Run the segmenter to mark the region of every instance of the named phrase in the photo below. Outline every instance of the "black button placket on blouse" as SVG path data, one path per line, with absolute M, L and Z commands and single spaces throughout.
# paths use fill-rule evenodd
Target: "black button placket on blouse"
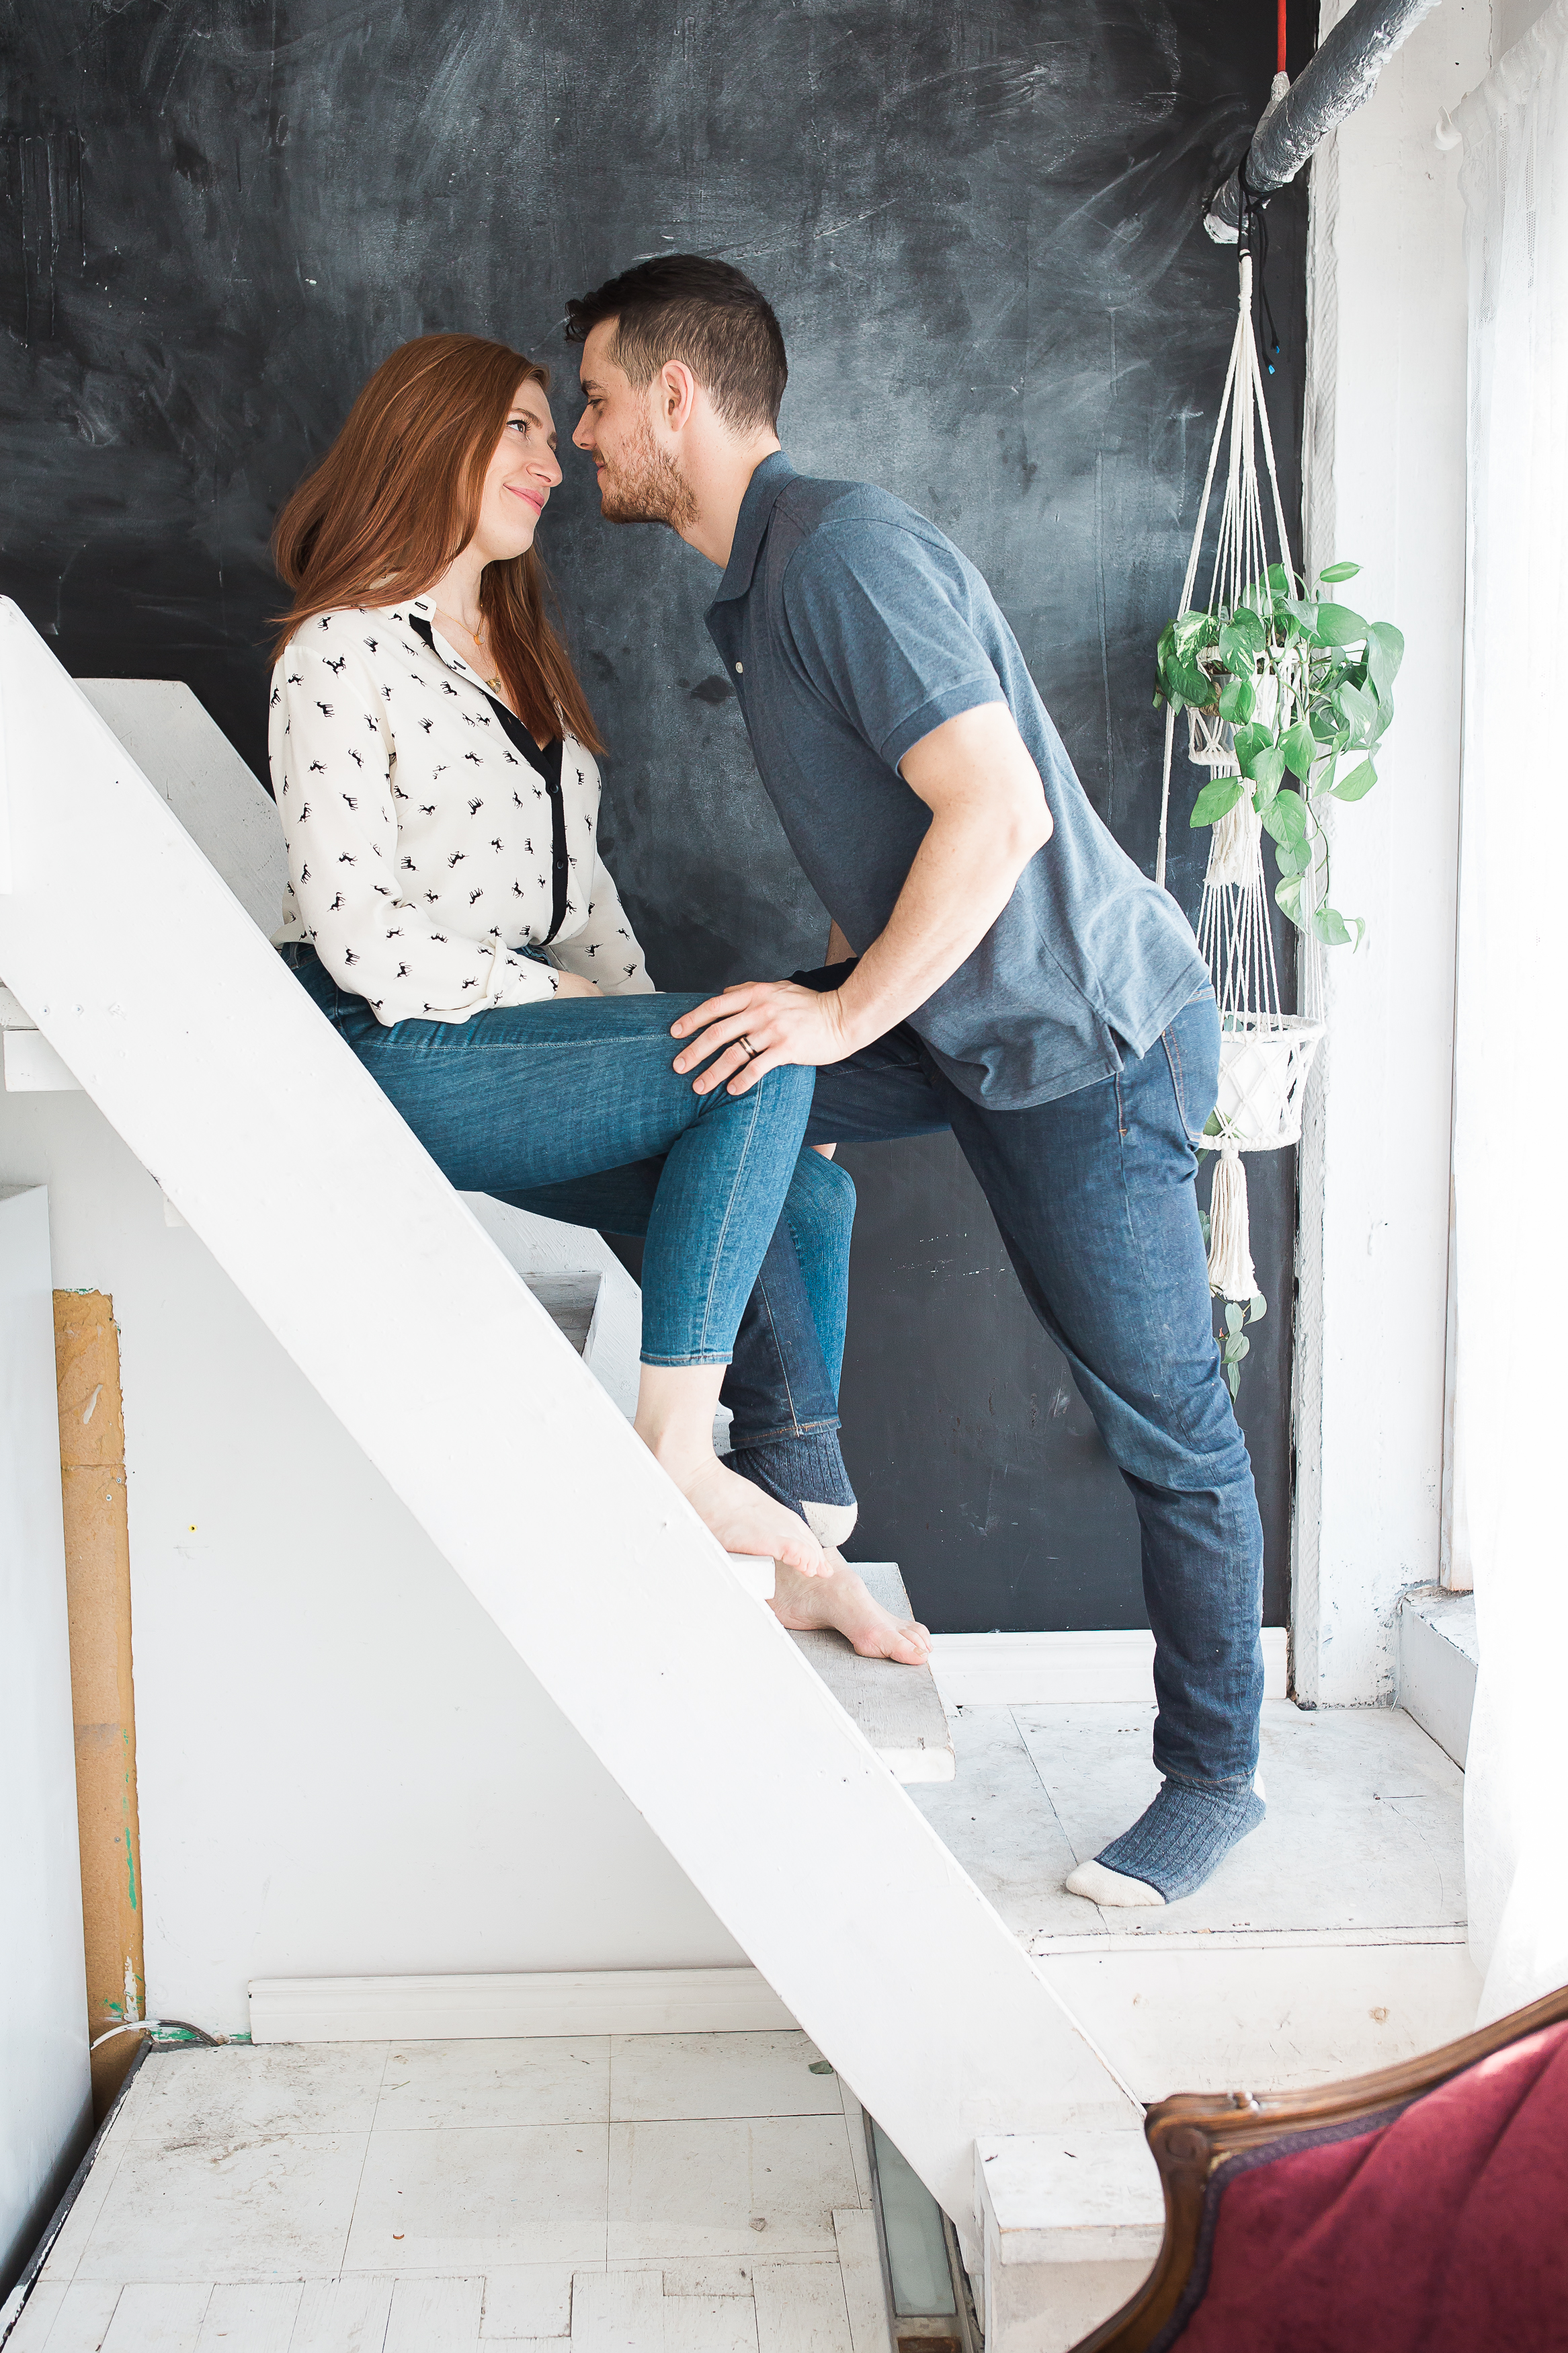
M 553 940 L 562 926 L 567 908 L 568 858 L 562 775 L 563 743 L 558 738 L 542 752 L 522 723 L 510 708 L 487 691 L 486 696 L 510 739 L 543 780 L 550 803 L 552 824 L 552 908 L 551 927 L 543 945 Z
M 522 723 L 510 708 L 481 686 L 481 690 L 511 744 L 543 780 L 550 804 L 552 826 L 552 903 L 551 926 L 542 944 L 548 945 L 559 933 L 566 913 L 569 867 L 562 777 L 563 744 L 559 738 L 542 752 Z M 421 616 L 411 614 L 407 617 L 416 633 L 435 651 L 433 625 Z M 465 673 L 472 678 L 476 674 L 464 664 Z

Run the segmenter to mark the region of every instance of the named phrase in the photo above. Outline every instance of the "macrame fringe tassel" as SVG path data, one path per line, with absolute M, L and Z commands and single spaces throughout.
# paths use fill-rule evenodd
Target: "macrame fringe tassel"
M 1222 1146 L 1215 1167 L 1210 1208 L 1209 1280 L 1211 1292 L 1235 1303 L 1246 1303 L 1255 1295 L 1258 1288 L 1250 1250 L 1247 1175 L 1237 1145 L 1228 1142 Z

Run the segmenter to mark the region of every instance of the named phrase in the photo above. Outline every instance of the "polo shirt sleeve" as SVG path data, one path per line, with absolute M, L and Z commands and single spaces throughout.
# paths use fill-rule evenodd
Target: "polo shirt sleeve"
M 784 609 L 795 648 L 812 681 L 885 762 L 895 769 L 908 750 L 950 717 L 1006 698 L 997 671 L 967 617 L 967 586 L 957 565 L 917 533 L 894 522 L 856 518 L 818 527 L 791 559 L 784 583 Z

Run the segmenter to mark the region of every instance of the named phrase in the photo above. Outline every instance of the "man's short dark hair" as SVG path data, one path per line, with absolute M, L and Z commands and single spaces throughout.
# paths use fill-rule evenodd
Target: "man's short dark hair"
M 609 354 L 638 390 L 645 388 L 668 361 L 683 361 L 707 391 L 720 417 L 736 432 L 775 427 L 787 377 L 785 347 L 774 311 L 755 285 L 741 270 L 717 259 L 677 253 L 643 261 L 567 305 L 566 340 L 583 343 L 593 328 L 610 318 L 617 322 Z

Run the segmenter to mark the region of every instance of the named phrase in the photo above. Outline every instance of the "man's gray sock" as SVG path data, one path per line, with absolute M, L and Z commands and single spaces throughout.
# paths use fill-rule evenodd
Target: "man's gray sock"
M 1068 1891 L 1101 1903 L 1130 1905 L 1174 1902 L 1198 1890 L 1234 1845 L 1265 1820 L 1267 1807 L 1252 1787 L 1227 1789 L 1165 1778 L 1152 1803 L 1128 1831 L 1102 1850 L 1094 1862 L 1081 1866 L 1066 1881 Z M 1119 1888 L 1110 1883 L 1111 1875 L 1127 1884 Z
M 804 1518 L 810 1518 L 803 1504 L 834 1506 L 836 1529 L 843 1510 L 856 1511 L 857 1500 L 845 1468 L 836 1430 L 819 1430 L 775 1439 L 733 1450 L 727 1459 L 730 1467 Z M 834 1536 L 834 1542 L 843 1541 L 853 1523 Z

